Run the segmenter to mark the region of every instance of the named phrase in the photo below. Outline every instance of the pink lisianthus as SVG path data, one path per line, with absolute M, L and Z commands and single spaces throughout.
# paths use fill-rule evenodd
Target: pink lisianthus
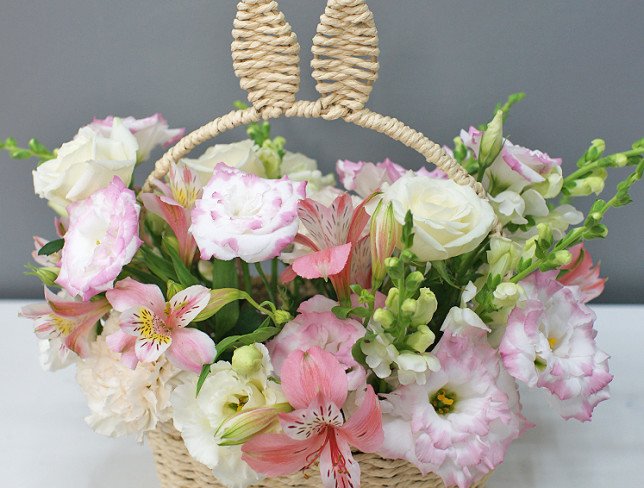
M 121 330 L 107 338 L 108 346 L 115 352 L 122 353 L 122 360 L 131 367 L 137 365 L 132 359 L 131 347 L 134 346 L 134 353 L 139 362 L 154 362 L 165 352 L 168 359 L 179 369 L 200 373 L 203 365 L 212 363 L 216 353 L 214 341 L 205 333 L 197 329 L 187 327 L 208 304 L 210 297 L 209 289 L 199 285 L 192 286 L 176 294 L 166 303 L 162 293 L 158 286 L 139 283 L 129 278 L 116 283 L 115 288 L 107 292 L 107 298 L 115 310 L 121 313 L 119 321 Z M 136 338 L 133 343 L 127 336 Z
M 168 185 L 156 180 L 156 185 L 163 194 L 159 195 L 152 193 L 142 193 L 140 197 L 146 209 L 164 219 L 168 224 L 177 238 L 180 256 L 185 264 L 190 265 L 195 255 L 197 245 L 189 230 L 191 223 L 191 211 L 202 192 L 196 175 L 193 171 L 182 163 L 170 168 Z
M 306 182 L 292 182 L 287 179 L 270 180 L 240 171 L 221 163 L 215 167 L 212 178 L 204 188 L 202 197 L 197 200 L 191 215 L 192 223 L 190 230 L 195 239 L 200 250 L 202 259 L 209 259 L 213 257 L 224 260 L 230 260 L 238 257 L 247 262 L 254 263 L 277 257 L 286 246 L 292 243 L 298 229 L 297 210 L 298 202 L 305 197 Z
M 168 123 L 161 113 L 157 113 L 153 115 L 142 119 L 137 119 L 131 116 L 121 119 L 123 126 L 129 130 L 137 140 L 138 144 L 138 160 L 143 161 L 148 159 L 152 150 L 159 145 L 166 147 L 173 145 L 185 134 L 185 128 L 170 129 Z M 111 130 L 115 117 L 109 116 L 104 119 L 94 119 L 90 126 L 95 130 L 102 132 Z
M 521 193 L 528 185 L 543 183 L 552 172 L 561 172 L 560 168 L 562 163 L 561 158 L 552 158 L 547 154 L 537 150 L 532 150 L 514 144 L 505 139 L 500 154 L 488 169 L 483 184 L 488 187 L 493 186 L 496 194 L 505 189 Z M 478 157 L 483 132 L 471 127 L 468 132 L 461 131 L 460 137 L 465 145 L 470 150 Z
M 127 189 L 120 177 L 114 177 L 109 186 L 96 192 L 86 199 L 68 206 L 69 218 L 69 227 L 64 237 L 65 243 L 62 252 L 60 274 L 55 282 L 73 296 L 79 296 L 86 301 L 92 297 L 113 287 L 113 282 L 126 264 L 130 262 L 141 244 L 138 234 L 138 221 L 140 209 L 133 191 Z
M 561 269 L 567 271 L 559 275 L 557 279 L 560 283 L 569 287 L 577 287 L 581 295 L 583 302 L 586 303 L 598 297 L 603 292 L 606 280 L 605 278 L 600 278 L 600 268 L 599 264 L 593 265 L 592 257 L 582 243 L 575 246 L 568 250 L 572 253 L 572 261 Z
M 75 353 L 81 357 L 85 357 L 89 351 L 89 344 L 96 335 L 96 326 L 98 322 L 111 308 L 109 303 L 103 298 L 92 301 L 84 302 L 58 296 L 45 287 L 45 295 L 46 303 L 24 306 L 19 315 L 35 320 L 35 331 L 38 338 L 53 340 L 58 339 L 62 341 L 62 347 Z
M 309 253 L 297 257 L 283 275 L 283 281 L 290 281 L 297 275 L 307 279 L 323 278 L 331 281 L 341 302 L 349 300 L 351 284 L 359 284 L 365 288 L 371 287 L 371 261 L 369 237 L 365 230 L 370 218 L 364 207 L 369 198 L 355 208 L 349 193 L 343 193 L 334 200 L 331 205 L 327 206 L 308 198 L 299 202 L 298 213 L 302 224 L 308 234 L 298 233 L 294 241 L 308 249 Z
M 363 198 L 365 198 L 375 192 L 385 183 L 393 183 L 405 173 L 406 169 L 386 158 L 384 161 L 379 163 L 361 162 L 353 162 L 346 160 L 337 160 L 336 169 L 340 180 L 347 191 L 354 191 Z
M 287 475 L 309 467 L 318 460 L 324 487 L 328 488 L 360 486 L 360 469 L 351 452 L 352 447 L 363 452 L 375 452 L 383 442 L 382 419 L 378 399 L 371 386 L 367 386 L 361 404 L 348 419 L 341 413 L 347 399 L 348 381 L 344 368 L 332 354 L 317 347 L 305 351 L 295 350 L 284 362 L 281 375 L 282 389 L 289 402 L 296 410 L 291 413 L 278 415 L 284 433 L 259 435 L 244 444 L 242 459 L 256 471 L 269 476 Z
M 495 350 L 488 345 L 484 331 L 471 326 L 466 333 L 457 336 L 447 331 L 434 351 L 441 364 L 441 370 L 430 374 L 426 384 L 402 386 L 387 396 L 383 403 L 385 442 L 378 453 L 387 458 L 403 458 L 414 464 L 424 473 L 434 472 L 442 478 L 446 486 L 470 487 L 501 463 L 509 446 L 529 425 L 522 414 L 515 382 L 503 369 Z
M 552 394 L 552 404 L 565 419 L 575 418 L 581 421 L 590 421 L 595 405 L 609 398 L 608 385 L 613 378 L 608 369 L 608 355 L 598 349 L 595 340 L 596 332 L 593 327 L 596 316 L 584 303 L 577 287 L 566 287 L 556 280 L 557 271 L 547 272 L 536 272 L 520 283 L 528 299 L 512 311 L 508 319 L 508 324 L 499 349 L 505 365 L 510 375 L 532 387 L 545 388 Z
M 332 311 L 333 307 L 338 306 L 337 302 L 321 295 L 317 295 L 301 304 L 298 310 L 299 314 L 290 322 L 286 324 L 280 333 L 271 341 L 267 345 L 274 366 L 277 374 L 281 373 L 283 365 L 289 355 L 296 350 L 306 350 L 312 347 L 317 346 L 334 355 L 347 372 L 347 376 L 349 383 L 349 390 L 355 390 L 365 384 L 366 374 L 364 368 L 353 359 L 352 348 L 357 340 L 364 336 L 365 330 L 361 323 L 353 319 L 339 319 Z

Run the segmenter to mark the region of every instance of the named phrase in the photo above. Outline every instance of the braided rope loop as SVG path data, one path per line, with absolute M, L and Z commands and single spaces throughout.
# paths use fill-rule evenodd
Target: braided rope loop
M 296 36 L 274 0 L 244 0 L 239 3 L 234 25 L 231 49 L 235 74 L 240 80 L 240 87 L 247 92 L 249 101 L 264 117 L 275 117 L 294 104 L 300 81 L 299 58 L 299 44 Z

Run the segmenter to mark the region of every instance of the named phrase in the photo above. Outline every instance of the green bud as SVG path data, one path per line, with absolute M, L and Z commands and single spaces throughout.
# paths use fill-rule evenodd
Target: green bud
M 418 271 L 414 271 L 407 276 L 406 282 L 408 289 L 416 290 L 424 280 L 424 276 L 422 272 Z
M 167 299 L 169 300 L 173 297 L 179 292 L 184 290 L 186 287 L 182 285 L 171 280 L 170 279 L 167 283 Z
M 416 311 L 412 317 L 412 325 L 416 325 L 418 326 L 428 324 L 432 319 L 438 307 L 438 303 L 435 294 L 428 288 L 421 288 L 419 297 L 416 301 Z
M 401 313 L 405 316 L 409 318 L 413 316 L 416 312 L 417 308 L 417 304 L 416 300 L 410 298 L 406 298 L 403 302 L 401 306 Z
M 504 237 L 495 236 L 490 239 L 490 249 L 487 253 L 487 260 L 490 267 L 489 274 L 503 276 L 510 271 L 515 269 L 521 256 L 521 246 L 511 240 Z
M 605 141 L 601 139 L 596 139 L 591 142 L 591 145 L 584 155 L 584 160 L 587 162 L 592 162 L 597 160 L 602 155 L 605 150 Z
M 556 252 L 553 259 L 553 264 L 556 264 L 558 266 L 564 266 L 568 264 L 569 264 L 572 259 L 572 255 L 569 251 L 565 250 L 561 250 Z
M 400 257 L 404 263 L 409 263 L 413 262 L 416 258 L 416 257 L 412 251 L 408 249 L 406 249 L 401 252 Z
M 553 237 L 552 232 L 550 228 L 551 227 L 544 223 L 540 223 L 537 225 L 538 237 L 538 242 L 541 247 L 545 249 L 549 249 L 552 245 L 553 241 Z
M 628 158 L 623 153 L 619 153 L 614 156 L 614 164 L 618 167 L 625 167 L 628 163 Z
M 497 157 L 501 151 L 503 146 L 503 112 L 499 109 L 483 134 L 481 141 L 479 155 L 479 161 L 482 166 L 489 166 Z
M 384 260 L 387 272 L 392 279 L 395 280 L 401 279 L 403 276 L 403 265 L 400 259 L 396 257 L 391 257 Z
M 291 314 L 288 311 L 284 310 L 276 310 L 274 314 L 274 318 L 277 325 L 281 325 L 286 323 L 290 321 L 292 318 Z
M 521 288 L 518 284 L 507 282 L 498 285 L 493 293 L 494 303 L 501 308 L 510 308 L 514 307 L 520 298 Z
M 242 375 L 249 376 L 260 371 L 263 366 L 263 354 L 256 346 L 251 344 L 237 348 L 233 353 L 232 362 L 232 366 L 233 370 Z
M 55 281 L 58 277 L 60 269 L 56 267 L 32 267 L 30 272 L 26 273 L 35 276 L 41 280 L 44 285 L 50 287 L 55 285 Z
M 454 139 L 454 148 L 453 152 L 455 160 L 460 163 L 467 157 L 467 149 L 463 142 L 463 141 L 459 136 Z
M 597 195 L 603 191 L 605 184 L 605 177 L 592 175 L 578 180 L 576 180 L 572 186 L 568 188 L 570 195 L 579 197 L 593 194 Z
M 395 321 L 395 317 L 392 312 L 386 309 L 380 308 L 374 312 L 373 319 L 381 325 L 386 329 L 389 329 L 393 325 Z
M 586 239 L 595 238 L 605 238 L 608 234 L 608 229 L 605 225 L 601 224 L 597 224 L 586 230 Z
M 420 353 L 424 352 L 434 343 L 435 339 L 435 334 L 431 331 L 427 325 L 421 325 L 417 327 L 416 332 L 412 333 L 407 337 L 406 344 L 414 350 Z
M 400 294 L 397 288 L 394 287 L 389 290 L 386 300 L 385 304 L 388 309 L 395 313 L 399 312 L 398 311 L 399 299 Z
M 257 155 L 264 167 L 266 174 L 269 179 L 275 179 L 280 177 L 281 158 L 278 152 L 269 144 L 265 144 L 257 153 Z
M 250 409 L 239 413 L 223 421 L 215 434 L 220 440 L 218 444 L 221 446 L 233 446 L 243 444 L 258 434 L 262 433 L 274 426 L 278 426 L 278 414 L 282 412 L 289 412 L 293 410 L 290 405 L 286 403 L 281 403 L 270 407 Z

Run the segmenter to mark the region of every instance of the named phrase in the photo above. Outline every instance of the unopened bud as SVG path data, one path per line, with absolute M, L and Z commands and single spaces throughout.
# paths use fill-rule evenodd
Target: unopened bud
M 589 148 L 586 152 L 584 156 L 585 161 L 588 162 L 596 161 L 602 155 L 605 150 L 605 141 L 601 139 L 596 139 L 591 142 L 591 146 Z
M 422 353 L 426 351 L 435 341 L 435 334 L 431 331 L 427 325 L 422 325 L 417 327 L 416 332 L 409 335 L 406 341 L 407 345 L 417 352 Z
M 592 175 L 585 178 L 575 181 L 573 186 L 569 188 L 570 195 L 579 197 L 594 194 L 599 195 L 604 189 L 606 179 L 601 176 Z
M 421 288 L 419 297 L 416 301 L 416 311 L 412 318 L 412 325 L 416 325 L 418 326 L 428 324 L 432 319 L 437 309 L 438 303 L 435 294 L 428 288 Z
M 49 287 L 54 286 L 59 274 L 60 268 L 54 267 L 48 267 L 36 268 L 34 267 L 32 271 L 29 272 L 29 274 L 33 274 L 41 280 L 43 284 Z
M 539 244 L 544 248 L 550 248 L 553 241 L 553 237 L 552 232 L 550 228 L 547 224 L 543 223 L 539 223 L 537 226 Z
M 397 313 L 399 309 L 399 298 L 400 294 L 398 289 L 394 287 L 389 290 L 386 300 L 385 304 L 387 308 L 395 313 Z
M 519 285 L 507 282 L 499 284 L 493 293 L 495 304 L 502 308 L 510 308 L 515 306 L 520 297 L 521 289 Z
M 572 259 L 572 255 L 569 251 L 565 250 L 560 250 L 562 251 L 557 251 L 554 256 L 554 263 L 558 266 L 564 266 L 570 263 Z
M 413 289 L 414 291 L 418 288 L 425 278 L 422 272 L 418 271 L 414 271 L 407 276 L 406 281 L 408 289 Z
M 403 301 L 401 308 L 401 313 L 405 316 L 409 318 L 411 318 L 416 312 L 417 308 L 417 304 L 416 300 L 409 298 L 408 298 Z
M 372 279 L 375 289 L 381 284 L 385 277 L 387 271 L 385 263 L 386 259 L 390 258 L 400 241 L 402 228 L 395 217 L 392 204 L 390 202 L 384 209 L 382 200 L 378 205 L 374 213 L 371 218 L 370 233 L 370 242 L 372 261 Z
M 291 314 L 288 311 L 284 310 L 276 310 L 274 314 L 274 318 L 277 325 L 281 325 L 286 323 L 290 321 L 292 318 Z
M 249 376 L 261 370 L 263 366 L 263 354 L 256 346 L 251 344 L 237 348 L 233 353 L 232 362 L 232 366 L 233 370 L 242 375 Z
M 503 146 L 503 112 L 499 109 L 483 134 L 480 145 L 479 160 L 480 164 L 484 166 L 489 166 L 497 157 L 501 151 Z
M 614 156 L 614 162 L 617 167 L 625 167 L 628 163 L 628 158 L 623 153 L 619 153 Z
M 278 426 L 278 414 L 282 412 L 289 412 L 293 410 L 289 404 L 286 403 L 282 404 L 277 404 L 271 407 L 253 409 L 239 413 L 224 421 L 219 427 L 215 435 L 219 440 L 218 444 L 221 446 L 230 446 L 241 445 L 260 433 L 264 432 L 274 426 Z
M 392 312 L 386 309 L 380 308 L 374 312 L 373 319 L 380 324 L 383 328 L 388 329 L 393 325 L 395 321 L 395 317 Z

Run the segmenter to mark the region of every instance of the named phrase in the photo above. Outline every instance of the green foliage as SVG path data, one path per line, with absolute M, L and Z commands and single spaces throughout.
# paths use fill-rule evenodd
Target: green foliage
M 55 158 L 55 154 L 51 151 L 43 144 L 36 139 L 33 138 L 28 141 L 28 147 L 26 148 L 20 147 L 14 138 L 9 137 L 2 141 L 0 141 L 0 149 L 4 149 L 12 159 L 23 160 L 34 158 L 38 159 L 40 165 L 44 162 Z
M 64 243 L 64 239 L 60 239 L 54 240 L 49 242 L 40 248 L 37 255 L 43 256 L 47 256 L 55 253 L 63 249 Z

